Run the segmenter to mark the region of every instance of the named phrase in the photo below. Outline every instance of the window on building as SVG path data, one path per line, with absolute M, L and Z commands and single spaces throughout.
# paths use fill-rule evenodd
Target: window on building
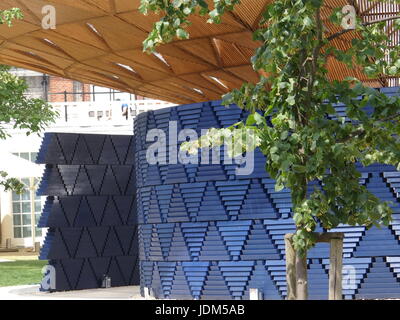
M 21 152 L 17 153 L 13 153 L 13 155 L 17 156 L 28 161 L 35 163 L 38 153 L 39 152 Z
M 36 192 L 39 181 L 37 178 L 24 178 L 20 180 L 25 186 L 25 190 L 22 194 L 12 193 L 13 227 L 14 225 L 14 238 L 32 238 L 33 228 L 36 237 L 42 237 L 42 229 L 36 227 L 39 220 L 42 208 L 42 201 L 41 197 L 37 196 Z M 32 219 L 34 216 L 34 226 L 32 226 Z
M 82 102 L 83 100 L 83 84 L 81 82 L 75 81 L 74 80 L 73 85 L 74 101 L 77 102 Z

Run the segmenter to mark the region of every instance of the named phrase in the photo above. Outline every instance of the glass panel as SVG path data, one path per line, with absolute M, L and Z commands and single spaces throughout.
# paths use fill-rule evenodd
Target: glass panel
M 20 153 L 20 157 L 24 159 L 29 161 L 30 160 L 29 157 L 29 153 Z
M 41 216 L 40 214 L 36 214 L 35 217 L 35 223 L 36 225 L 39 221 Z
M 31 203 L 29 202 L 22 202 L 22 213 L 30 213 L 31 211 Z
M 23 216 L 22 214 L 22 219 L 23 225 L 31 225 L 31 216 L 29 215 L 24 214 Z
M 22 238 L 21 228 L 19 227 L 14 227 L 14 238 Z
M 35 212 L 40 213 L 41 213 L 41 207 L 42 209 L 41 201 L 35 201 Z
M 42 229 L 40 228 L 36 228 L 35 231 L 37 237 L 41 237 L 42 235 Z
M 31 227 L 25 227 L 21 228 L 23 229 L 23 236 L 24 238 L 31 237 L 32 235 L 31 231 Z
M 25 191 L 21 196 L 22 200 L 30 200 L 30 191 Z
M 29 188 L 30 187 L 30 183 L 29 178 L 25 178 L 21 179 L 22 182 L 23 183 Z
M 13 222 L 14 226 L 20 226 L 21 224 L 21 215 L 15 215 L 14 213 L 13 218 Z
M 13 213 L 21 213 L 20 204 L 19 202 L 14 202 L 13 205 Z
M 32 152 L 31 155 L 31 161 L 34 162 L 36 161 L 38 153 L 36 152 Z
M 35 200 L 39 200 L 41 203 L 42 196 L 37 195 L 35 190 Z
M 20 199 L 20 195 L 15 192 L 13 192 L 12 195 L 12 200 L 15 201 L 19 201 Z

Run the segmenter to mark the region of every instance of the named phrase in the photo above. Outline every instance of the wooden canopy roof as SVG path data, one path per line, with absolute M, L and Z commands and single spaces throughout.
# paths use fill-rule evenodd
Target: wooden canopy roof
M 153 24 L 160 17 L 155 15 L 143 16 L 138 10 L 140 0 L 1 0 L 0 9 L 21 8 L 24 14 L 24 20 L 14 22 L 11 28 L 5 25 L 0 25 L 0 63 L 38 71 L 45 73 L 108 87 L 149 97 L 179 103 L 190 103 L 218 99 L 225 93 L 234 88 L 240 87 L 243 82 L 254 82 L 258 80 L 258 74 L 250 67 L 250 59 L 258 45 L 252 39 L 252 32 L 258 28 L 258 23 L 264 8 L 273 0 L 242 0 L 232 13 L 226 14 L 221 25 L 207 24 L 205 18 L 198 16 L 193 17 L 189 31 L 191 36 L 189 40 L 178 41 L 158 47 L 159 54 L 148 55 L 142 52 L 142 44 Z M 399 5 L 385 5 L 379 2 L 363 0 L 348 1 L 344 0 L 326 0 L 326 6 L 323 12 L 325 24 L 332 33 L 341 31 L 326 20 L 331 8 L 351 4 L 355 5 L 359 15 L 366 21 L 397 15 L 400 10 Z M 332 60 L 328 67 L 331 79 L 338 79 L 350 75 L 356 75 L 373 86 L 394 85 L 397 80 L 380 79 L 372 81 L 365 78 L 359 70 L 348 70 L 344 65 Z M 54 5 L 57 13 L 57 25 L 55 30 L 46 30 L 41 28 L 42 7 L 49 4 Z M 344 48 L 350 46 L 351 39 L 356 36 L 353 31 L 335 39 L 337 47 Z M 388 22 L 388 31 L 394 39 L 398 39 L 399 34 L 391 30 L 391 22 Z

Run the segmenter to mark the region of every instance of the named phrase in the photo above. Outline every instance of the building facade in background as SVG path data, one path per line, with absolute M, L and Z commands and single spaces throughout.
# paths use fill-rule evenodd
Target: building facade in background
M 133 134 L 133 119 L 141 112 L 167 107 L 172 105 L 166 102 L 148 99 L 144 97 L 87 84 L 71 80 L 22 69 L 13 68 L 12 72 L 25 80 L 28 86 L 27 96 L 34 98 L 40 98 L 50 103 L 59 113 L 59 117 L 56 122 L 45 131 L 52 132 L 63 132 L 109 134 Z M 44 167 L 34 163 L 42 141 L 42 135 L 34 135 L 26 136 L 25 131 L 12 129 L 10 125 L 9 132 L 11 137 L 4 141 L 0 140 L 0 169 L 21 180 L 26 186 L 25 192 L 21 195 L 11 192 L 0 191 L 0 248 L 10 247 L 14 248 L 33 247 L 35 242 L 43 242 L 46 231 L 36 227 L 45 200 L 35 195 Z M 128 105 L 128 118 L 122 114 L 122 104 Z

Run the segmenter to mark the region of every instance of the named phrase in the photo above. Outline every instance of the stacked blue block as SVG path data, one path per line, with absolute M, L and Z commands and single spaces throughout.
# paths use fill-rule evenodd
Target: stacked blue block
M 39 258 L 46 261 L 56 269 L 56 287 L 50 291 L 63 291 L 94 288 L 100 288 L 104 274 L 111 277 L 111 286 L 139 285 L 138 233 L 135 197 L 134 141 L 132 136 L 47 133 L 44 137 L 38 156 L 37 162 L 46 166 L 37 194 L 47 197 L 38 226 L 48 230 Z
M 254 151 L 255 170 L 248 176 L 238 176 L 235 171 L 238 165 L 221 163 L 213 164 L 201 164 L 149 165 L 146 160 L 146 150 L 155 141 L 146 141 L 146 135 L 152 129 L 162 129 L 169 138 L 169 121 L 176 121 L 175 126 L 179 129 L 194 129 L 198 134 L 211 127 L 225 127 L 246 118 L 246 112 L 232 105 L 227 108 L 221 105 L 220 100 L 171 108 L 140 114 L 134 124 L 136 148 L 135 152 L 139 248 L 141 270 L 140 279 L 142 292 L 148 287 L 157 298 L 184 299 L 249 299 L 249 288 L 258 288 L 266 299 L 286 299 L 285 253 L 284 234 L 294 232 L 290 190 L 275 191 L 275 182 L 264 170 L 265 158 L 259 150 Z M 343 295 L 344 299 L 400 298 L 400 283 L 398 279 L 400 268 L 400 209 L 399 202 L 400 174 L 393 166 L 376 164 L 368 167 L 356 164 L 361 174 L 360 182 L 383 201 L 392 201 L 391 206 L 394 212 L 392 223 L 387 227 L 366 229 L 362 226 L 340 225 L 330 232 L 344 232 L 343 275 Z M 308 260 L 310 291 L 310 299 L 328 299 L 329 245 L 322 242 L 309 251 Z M 339 116 L 346 117 L 346 106 L 336 105 Z M 398 94 L 398 89 L 381 89 L 388 95 Z M 309 190 L 321 187 L 319 183 L 313 183 Z M 167 148 L 176 146 L 176 141 L 168 142 Z M 316 231 L 326 231 L 320 225 Z

